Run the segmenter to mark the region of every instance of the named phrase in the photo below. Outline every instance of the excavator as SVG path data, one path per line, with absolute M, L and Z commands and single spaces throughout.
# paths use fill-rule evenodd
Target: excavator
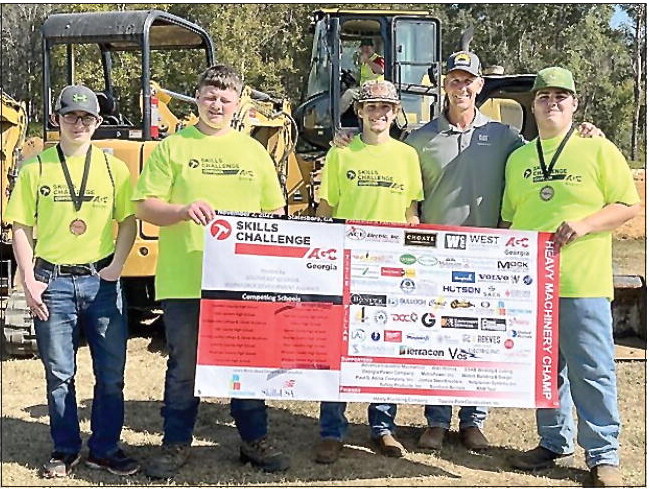
M 319 174 L 335 131 L 358 127 L 358 121 L 352 109 L 341 112 L 340 101 L 343 92 L 357 83 L 357 49 L 361 41 L 371 40 L 376 51 L 385 58 L 385 78 L 396 83 L 404 108 L 393 130 L 395 137 L 402 138 L 443 111 L 442 68 L 441 22 L 426 11 L 329 9 L 314 11 L 312 19 L 313 44 L 307 84 L 300 103 L 293 112 L 288 101 L 245 86 L 233 127 L 261 141 L 275 161 L 278 177 L 286 193 L 288 214 L 313 215 L 318 201 Z M 149 154 L 161 139 L 196 121 L 193 110 L 193 77 L 214 62 L 214 45 L 204 29 L 182 18 L 157 10 L 50 15 L 43 24 L 43 129 L 45 147 L 56 143 L 58 133 L 49 121 L 52 95 L 68 84 L 82 80 L 97 92 L 104 121 L 95 133 L 95 144 L 128 163 L 134 183 Z M 154 299 L 153 279 L 157 254 L 158 228 L 138 221 L 138 233 L 122 278 L 131 325 L 155 322 L 161 313 Z M 535 75 L 504 75 L 497 67 L 484 70 L 485 86 L 477 102 L 481 111 L 518 129 L 528 141 L 536 136 L 536 126 L 530 110 L 530 92 Z M 3 271 L 5 311 L 3 326 L 3 347 L 9 354 L 36 354 L 33 325 L 9 262 Z M 618 278 L 614 311 L 618 329 L 634 323 L 639 334 L 645 339 L 645 283 L 640 276 Z M 17 173 L 18 159 L 3 159 L 3 199 Z M 463 35 L 458 49 L 468 47 L 471 33 Z M 3 243 L 11 241 L 7 223 L 3 223 Z
M 52 113 L 52 97 L 67 85 L 82 82 L 94 90 L 99 100 L 102 124 L 95 133 L 92 143 L 126 162 L 134 184 L 150 153 L 162 139 L 197 121 L 193 92 L 198 74 L 215 63 L 213 42 L 207 32 L 197 25 L 179 17 L 159 10 L 52 14 L 43 22 L 43 147 L 47 148 L 58 142 L 58 132 L 48 116 Z M 275 162 L 280 182 L 285 188 L 290 155 L 294 152 L 297 133 L 289 102 L 245 86 L 233 124 L 235 129 L 251 135 L 264 145 Z M 139 221 L 137 237 L 124 269 L 123 286 L 131 324 L 152 323 L 161 313 L 155 301 L 153 280 L 157 255 L 158 227 Z M 2 276 L 3 324 L 2 347 L 7 355 L 33 355 L 37 352 L 32 320 L 17 278 L 10 248 L 11 236 L 9 223 L 2 222 L 3 262 Z M 12 152 L 23 144 L 27 121 L 24 106 L 3 95 L 2 211 L 17 175 L 21 158 Z M 166 83 L 179 85 L 176 91 L 164 87 Z M 5 116 L 8 120 L 5 139 Z

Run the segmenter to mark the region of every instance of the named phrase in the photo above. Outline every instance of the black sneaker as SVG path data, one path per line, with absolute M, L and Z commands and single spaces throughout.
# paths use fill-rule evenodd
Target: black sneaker
M 259 468 L 267 472 L 275 472 L 287 470 L 290 465 L 290 461 L 289 457 L 283 454 L 280 450 L 273 447 L 266 436 L 252 442 L 248 442 L 242 441 L 240 449 L 240 461 L 244 463 L 250 462 L 254 466 Z
M 140 464 L 134 459 L 126 456 L 122 450 L 118 449 L 116 452 L 103 458 L 96 457 L 90 453 L 85 463 L 88 467 L 94 469 L 103 469 L 113 474 L 125 476 L 135 474 L 140 468 Z
M 67 454 L 54 451 L 56 452 L 52 452 L 51 457 L 48 462 L 43 465 L 40 472 L 40 475 L 45 478 L 50 478 L 67 477 L 73 472 L 74 468 L 79 462 L 81 457 L 80 457 L 79 453 L 71 454 Z
M 509 460 L 511 467 L 521 470 L 530 471 L 554 467 L 559 462 L 565 465 L 569 463 L 573 460 L 573 453 L 567 454 L 559 454 L 541 446 L 538 446 L 533 449 L 529 450 L 518 455 L 512 456 Z

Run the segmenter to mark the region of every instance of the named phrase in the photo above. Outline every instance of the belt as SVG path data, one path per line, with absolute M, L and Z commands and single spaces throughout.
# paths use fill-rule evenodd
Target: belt
M 37 257 L 35 261 L 35 268 L 40 268 L 51 272 L 55 272 L 60 275 L 73 275 L 80 276 L 91 275 L 96 272 L 109 265 L 113 258 L 112 254 L 95 262 L 82 264 L 55 264 L 41 258 Z

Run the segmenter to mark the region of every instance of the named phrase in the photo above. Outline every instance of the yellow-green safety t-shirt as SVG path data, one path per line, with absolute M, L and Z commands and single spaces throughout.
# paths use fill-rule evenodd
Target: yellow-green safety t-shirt
M 574 134 L 569 140 L 553 169 L 550 180 L 545 180 L 539 162 L 535 140 L 514 151 L 508 159 L 506 170 L 506 181 L 501 218 L 512 223 L 513 229 L 555 232 L 562 222 L 582 219 L 613 203 L 636 204 L 640 200 L 629 168 L 624 157 L 613 143 L 604 138 L 582 138 Z M 613 298 L 611 232 L 601 232 L 587 235 L 560 249 L 560 296 L 572 298 L 603 297 Z M 543 140 L 542 145 L 545 163 L 549 165 L 564 135 L 551 139 Z
M 192 125 L 163 140 L 154 150 L 147 161 L 134 191 L 134 200 L 143 200 L 151 197 L 158 198 L 168 203 L 186 205 L 197 200 L 202 200 L 208 203 L 216 210 L 255 212 L 275 210 L 284 206 L 285 202 L 273 161 L 263 146 L 251 137 L 233 130 L 221 136 L 206 136 Z M 160 227 L 159 250 L 155 282 L 157 299 L 182 298 L 201 298 L 202 263 L 204 244 L 204 228 L 191 221 L 184 221 L 176 224 Z
M 79 212 L 75 210 L 55 146 L 40 153 L 41 165 L 36 157 L 23 162 L 16 184 L 11 194 L 5 216 L 8 222 L 15 222 L 28 226 L 36 227 L 35 255 L 55 264 L 77 264 L 94 262 L 114 253 L 114 220 L 120 222 L 134 214 L 131 198 L 132 190 L 129 171 L 125 163 L 109 154 L 105 157 L 101 149 L 92 146 L 91 164 L 83 202 Z M 74 193 L 78 195 L 84 169 L 85 155 L 65 158 L 74 186 Z M 76 219 L 84 220 L 87 230 L 81 235 L 72 234 L 70 224 Z
M 321 176 L 320 198 L 326 200 L 333 209 L 333 217 L 347 219 L 402 223 L 406 222 L 405 212 L 413 201 L 422 201 L 423 195 L 421 172 L 417 152 L 411 147 L 392 138 L 382 144 L 368 145 L 361 140 L 361 136 L 357 135 L 346 148 L 331 148 L 326 157 L 326 163 Z
M 360 79 L 359 83 L 360 87 L 364 83 L 368 81 L 375 80 L 384 80 L 384 75 L 373 72 L 367 63 L 362 63 L 360 70 Z M 379 54 L 375 53 L 369 57 L 369 61 L 373 62 L 382 57 Z

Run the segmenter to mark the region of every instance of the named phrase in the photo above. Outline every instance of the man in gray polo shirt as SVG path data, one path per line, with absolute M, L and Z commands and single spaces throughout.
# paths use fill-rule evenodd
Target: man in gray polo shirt
M 419 154 L 423 179 L 424 199 L 421 205 L 420 222 L 430 224 L 483 227 L 498 227 L 501 202 L 503 193 L 505 163 L 511 152 L 524 144 L 523 138 L 511 127 L 491 119 L 480 113 L 475 104 L 477 96 L 484 86 L 479 58 L 471 52 L 462 51 L 452 54 L 448 59 L 444 86 L 446 97 L 443 114 L 413 132 L 405 142 L 415 148 Z M 418 444 L 420 448 L 440 450 L 451 426 L 452 405 L 426 405 L 425 411 L 428 427 L 419 438 Z M 460 440 L 466 448 L 477 451 L 489 448 L 489 443 L 481 430 L 487 415 L 487 407 L 462 406 L 459 413 Z M 394 404 L 371 404 L 368 409 L 370 425 L 374 430 L 395 432 L 395 418 L 398 407 Z M 582 136 L 602 136 L 602 132 L 591 124 L 583 123 L 578 130 Z M 348 136 L 339 133 L 333 144 L 344 147 L 348 142 Z
M 407 137 L 406 142 L 419 152 L 425 197 L 421 205 L 421 222 L 432 224 L 487 227 L 497 227 L 504 184 L 504 166 L 510 153 L 525 143 L 515 130 L 480 113 L 475 105 L 476 97 L 482 89 L 484 82 L 478 57 L 473 53 L 463 51 L 452 54 L 448 59 L 444 87 L 446 96 L 444 113 Z M 438 405 L 427 405 L 424 410 L 428 426 L 417 442 L 420 448 L 439 450 L 451 426 L 452 406 Z M 459 413 L 459 426 L 461 442 L 470 450 L 481 450 L 490 446 L 481 429 L 488 412 L 486 407 L 462 406 Z M 393 426 L 397 406 L 370 404 L 369 417 L 372 425 Z

